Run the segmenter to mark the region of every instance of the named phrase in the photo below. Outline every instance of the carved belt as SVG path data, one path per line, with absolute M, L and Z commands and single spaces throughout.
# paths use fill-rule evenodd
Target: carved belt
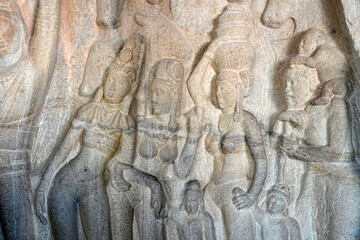
M 30 165 L 30 151 L 26 149 L 24 150 L 8 150 L 0 149 L 0 173 L 16 171 L 24 169 L 29 163 Z

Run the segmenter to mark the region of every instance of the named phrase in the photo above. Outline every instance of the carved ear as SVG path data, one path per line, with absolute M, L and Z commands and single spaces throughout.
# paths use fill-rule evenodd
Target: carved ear
M 251 75 L 249 71 L 242 71 L 239 73 L 241 80 L 241 84 L 243 88 L 242 91 L 244 99 L 250 95 L 250 90 L 252 83 Z

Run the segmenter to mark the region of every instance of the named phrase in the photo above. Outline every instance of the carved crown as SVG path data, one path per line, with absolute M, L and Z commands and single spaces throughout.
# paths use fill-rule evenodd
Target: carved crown
M 252 31 L 250 19 L 248 13 L 249 9 L 246 5 L 230 4 L 226 9 L 218 18 L 218 26 L 216 29 L 216 33 L 218 37 L 226 37 L 239 38 L 247 41 Z
M 290 198 L 290 189 L 287 185 L 283 184 L 278 184 L 276 185 L 275 185 L 270 189 L 268 194 L 269 196 L 274 195 L 274 194 L 283 196 L 288 202 Z
M 131 83 L 129 84 L 134 84 L 137 80 L 137 73 L 142 63 L 142 56 L 144 52 L 144 46 L 145 42 L 143 38 L 140 34 L 134 34 L 129 37 L 125 43 L 123 48 L 120 52 L 119 55 L 114 62 L 110 65 L 109 71 L 113 71 L 115 75 L 125 74 L 129 77 L 125 78 Z
M 158 64 L 156 69 L 155 76 L 156 81 L 161 81 L 161 83 L 173 91 L 177 91 L 177 89 L 181 88 L 183 83 L 184 72 L 184 68 L 182 63 L 175 59 L 162 59 Z

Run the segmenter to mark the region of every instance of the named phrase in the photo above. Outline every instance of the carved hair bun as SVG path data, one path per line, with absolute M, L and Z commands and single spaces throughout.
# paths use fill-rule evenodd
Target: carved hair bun
M 268 195 L 268 196 L 275 195 L 279 195 L 283 196 L 288 202 L 290 199 L 290 189 L 287 185 L 283 184 L 276 184 L 269 190 Z

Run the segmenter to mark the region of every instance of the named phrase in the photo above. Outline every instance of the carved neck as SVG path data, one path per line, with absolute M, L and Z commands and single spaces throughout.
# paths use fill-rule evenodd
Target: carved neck
M 104 98 L 102 101 L 103 102 L 101 102 L 105 109 L 112 111 L 117 111 L 121 110 L 122 104 L 122 103 L 115 104 L 107 102 Z

